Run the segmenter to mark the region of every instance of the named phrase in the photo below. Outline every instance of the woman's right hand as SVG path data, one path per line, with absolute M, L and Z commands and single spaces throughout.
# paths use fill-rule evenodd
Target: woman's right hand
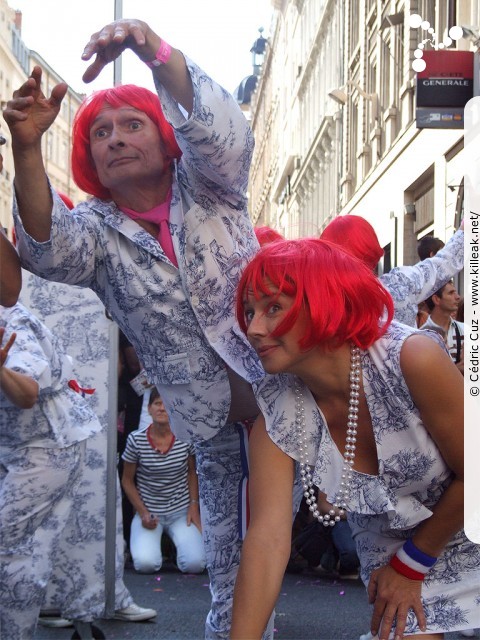
M 38 145 L 42 136 L 50 127 L 58 114 L 63 99 L 68 89 L 68 84 L 61 83 L 53 87 L 50 97 L 46 97 L 41 90 L 42 71 L 39 66 L 35 66 L 30 76 L 19 89 L 14 92 L 12 99 L 7 102 L 7 106 L 3 113 L 12 135 L 12 144 L 14 148 L 26 149 Z
M 145 528 L 150 529 L 152 530 L 156 528 L 158 523 L 158 518 L 154 515 L 149 512 L 145 512 L 145 513 L 141 515 L 142 526 Z

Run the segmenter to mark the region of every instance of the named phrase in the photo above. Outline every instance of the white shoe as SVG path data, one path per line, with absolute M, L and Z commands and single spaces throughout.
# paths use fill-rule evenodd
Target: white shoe
M 371 632 L 370 631 L 365 634 L 362 634 L 359 639 L 360 640 L 378 640 L 378 635 L 373 636 Z
M 38 619 L 38 623 L 44 627 L 55 628 L 66 628 L 74 626 L 72 621 L 58 616 L 49 615 L 41 614 Z
M 145 621 L 150 619 L 156 617 L 157 611 L 153 609 L 147 608 L 143 608 L 133 602 L 132 604 L 122 609 L 116 610 L 114 615 L 114 619 L 118 620 L 136 622 L 141 621 Z
M 466 629 L 459 632 L 462 637 L 476 637 L 476 634 L 475 629 Z

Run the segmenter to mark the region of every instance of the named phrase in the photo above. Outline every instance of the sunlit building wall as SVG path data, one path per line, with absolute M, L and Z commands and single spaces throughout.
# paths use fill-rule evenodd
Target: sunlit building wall
M 256 143 L 251 173 L 250 192 L 252 217 L 255 223 L 274 226 L 288 237 L 315 234 L 319 225 L 319 216 L 332 216 L 338 210 L 339 152 L 339 124 L 337 110 L 328 95 L 330 88 L 336 84 L 341 76 L 342 54 L 343 7 L 341 2 L 326 0 L 282 2 L 278 0 L 274 2 L 275 12 L 270 43 L 265 58 L 262 73 L 252 100 L 251 114 Z
M 28 49 L 21 37 L 21 13 L 11 8 L 5 0 L 0 0 L 0 101 L 3 109 L 15 90 L 26 80 L 33 67 L 38 64 L 42 69 L 42 91 L 49 96 L 54 85 L 64 81 L 37 52 Z M 66 194 L 76 203 L 86 198 L 85 194 L 77 188 L 71 175 L 70 164 L 71 140 L 71 129 L 73 118 L 84 96 L 79 94 L 69 87 L 56 120 L 49 130 L 42 138 L 43 155 L 47 172 L 54 188 Z M 2 121 L 1 130 L 8 143 L 2 149 L 4 164 L 0 185 L 0 224 L 10 231 L 12 227 L 12 201 L 14 170 L 11 148 L 10 134 L 6 123 Z
M 409 26 L 410 14 L 419 13 L 442 38 L 452 25 L 470 25 L 478 33 L 480 0 L 272 0 L 275 14 L 261 76 L 251 100 L 251 120 L 256 142 L 250 182 L 251 215 L 255 224 L 269 224 L 289 237 L 318 235 L 335 215 L 352 213 L 364 216 L 373 224 L 386 251 L 384 268 L 416 262 L 416 240 L 429 232 L 446 240 L 458 225 L 462 206 L 462 165 L 463 129 L 417 129 L 415 118 L 415 73 L 410 66 L 422 32 Z M 450 48 L 475 50 L 474 38 L 463 37 Z M 344 97 L 344 101 L 337 102 L 330 94 Z

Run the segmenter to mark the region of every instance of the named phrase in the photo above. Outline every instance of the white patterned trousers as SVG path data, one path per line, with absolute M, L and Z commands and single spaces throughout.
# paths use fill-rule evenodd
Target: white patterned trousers
M 37 620 L 52 570 L 52 556 L 69 518 L 74 496 L 77 489 L 83 463 L 85 445 L 85 441 L 64 448 L 56 449 L 28 447 L 1 456 L 0 471 L 0 628 L 8 631 L 8 640 L 28 640 L 33 637 Z
M 245 433 L 246 426 L 242 422 L 227 425 L 212 439 L 195 444 L 195 448 L 200 495 L 202 526 L 212 598 L 211 609 L 207 616 L 205 634 L 207 640 L 229 639 L 231 622 L 234 586 L 239 565 L 242 542 L 241 533 L 245 505 L 244 480 L 248 470 L 248 451 L 245 450 L 248 439 Z M 273 615 L 264 635 L 264 640 L 273 640 Z

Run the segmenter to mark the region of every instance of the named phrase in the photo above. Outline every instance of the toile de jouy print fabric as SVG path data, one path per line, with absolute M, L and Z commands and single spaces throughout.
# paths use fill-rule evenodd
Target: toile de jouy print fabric
M 377 446 L 379 474 L 374 476 L 354 471 L 348 510 L 348 517 L 361 562 L 361 578 L 367 586 L 372 569 L 385 565 L 407 538 L 412 537 L 417 526 L 431 515 L 431 510 L 451 481 L 452 473 L 421 421 L 400 370 L 400 351 L 405 340 L 416 330 L 393 321 L 386 334 L 370 348 L 362 353 L 362 379 Z M 461 531 L 451 540 L 424 582 L 422 593 L 429 633 L 448 632 L 480 626 L 480 545 L 474 544 Z M 308 389 L 303 385 L 308 446 L 307 459 L 313 467 L 313 481 L 333 503 L 341 480 L 343 457 L 332 439 L 322 414 Z M 278 446 L 294 459 L 299 460 L 298 436 L 291 427 L 295 412 L 295 400 L 292 377 L 283 373 L 280 377 L 267 375 L 260 385 L 258 396 L 270 436 Z M 419 632 L 415 617 L 410 611 L 405 634 Z

